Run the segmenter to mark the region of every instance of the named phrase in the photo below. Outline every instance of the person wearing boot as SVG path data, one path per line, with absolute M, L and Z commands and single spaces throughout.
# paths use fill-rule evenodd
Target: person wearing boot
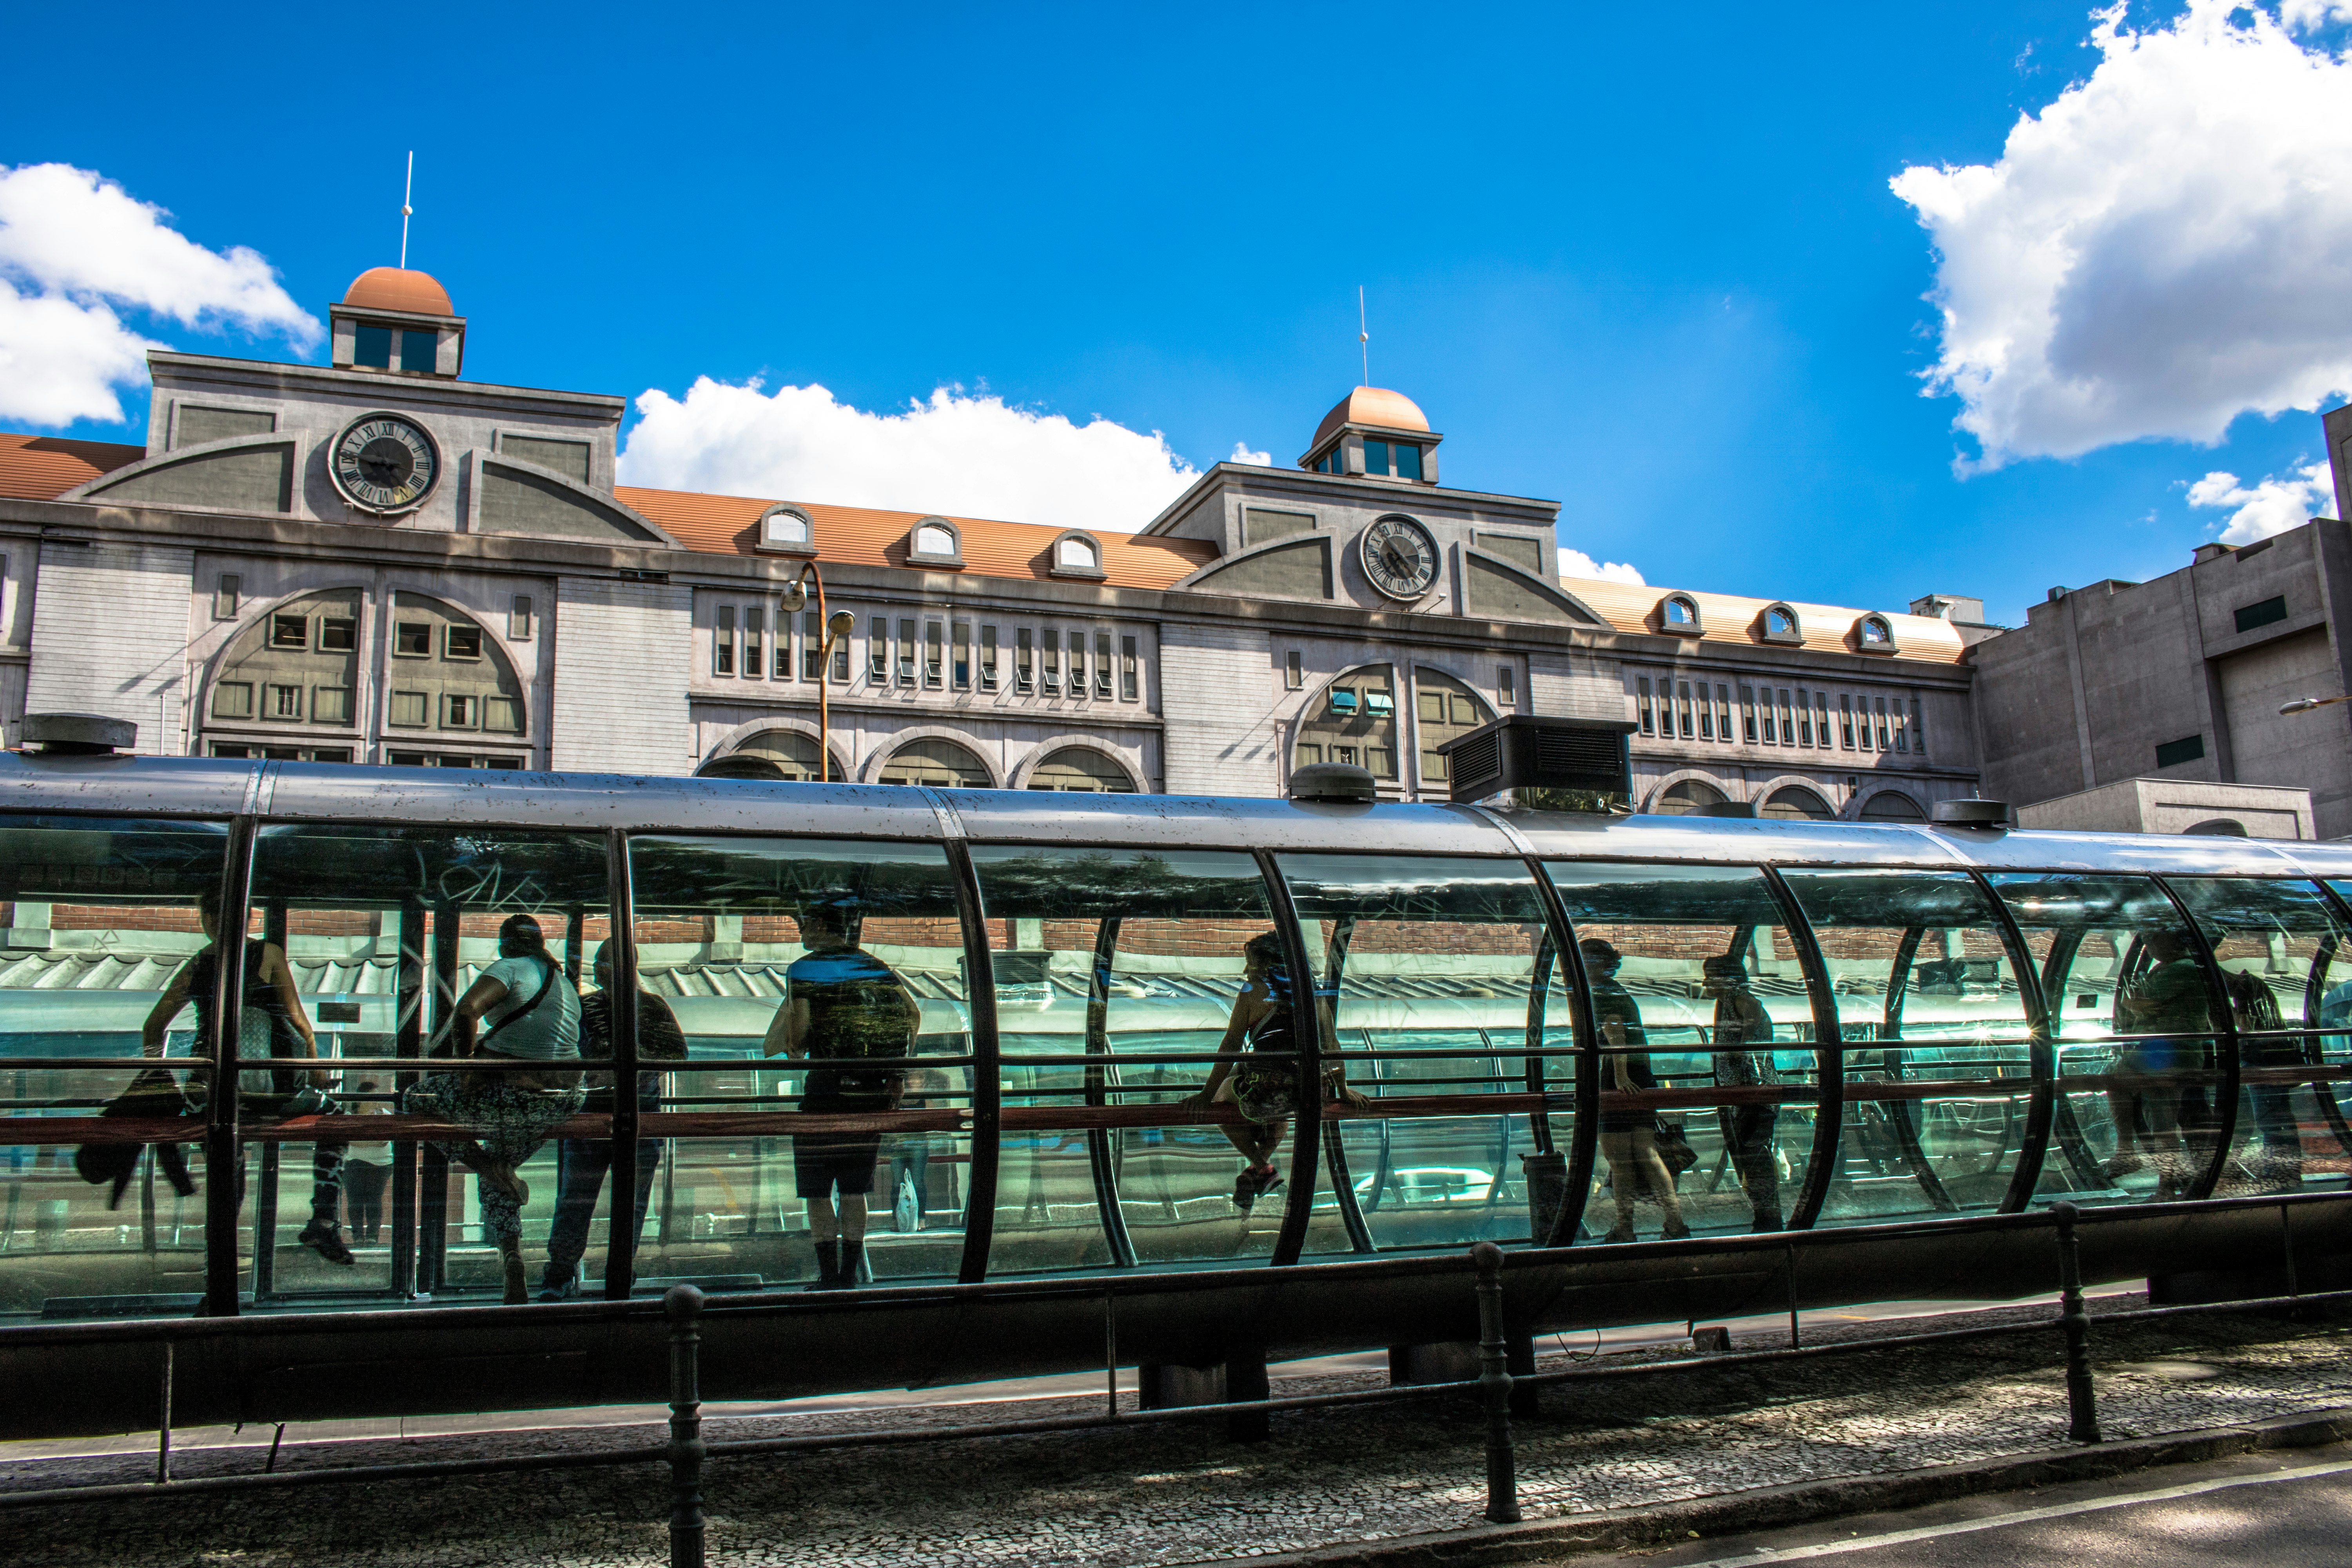
M 855 899 L 841 896 L 805 906 L 798 916 L 803 953 L 786 971 L 785 996 L 768 1029 L 762 1052 L 810 1061 L 798 1110 L 814 1116 L 871 1113 L 895 1109 L 904 1092 L 904 1068 L 860 1068 L 858 1062 L 911 1057 L 920 1012 L 907 985 L 887 964 L 858 947 L 861 919 Z M 792 1139 L 796 1193 L 807 1206 L 819 1272 L 813 1289 L 845 1289 L 857 1285 L 863 1268 L 868 1204 L 882 1138 L 877 1131 L 799 1133 Z
M 1702 978 L 1706 993 L 1715 998 L 1712 1038 L 1718 1087 L 1763 1087 L 1778 1082 L 1771 1051 L 1748 1048 L 1770 1043 L 1774 1026 L 1749 985 L 1744 966 L 1738 957 L 1721 954 L 1703 960 Z M 1775 1142 L 1778 1105 L 1767 1103 L 1719 1107 L 1718 1115 L 1726 1145 L 1751 1204 L 1754 1233 L 1777 1232 L 1783 1228 Z
M 1675 1239 L 1688 1236 L 1673 1173 L 1656 1148 L 1656 1112 L 1646 1107 L 1602 1110 L 1598 1135 L 1601 1152 L 1609 1163 L 1616 1224 L 1604 1239 L 1614 1244 L 1636 1240 L 1634 1208 L 1637 1196 L 1645 1186 L 1656 1198 L 1664 1212 L 1663 1238 Z M 1650 1065 L 1637 1000 L 1615 977 L 1623 959 L 1612 943 L 1594 937 L 1579 943 L 1593 996 L 1594 1016 L 1604 1041 L 1604 1089 L 1626 1094 L 1657 1088 L 1657 1081 Z

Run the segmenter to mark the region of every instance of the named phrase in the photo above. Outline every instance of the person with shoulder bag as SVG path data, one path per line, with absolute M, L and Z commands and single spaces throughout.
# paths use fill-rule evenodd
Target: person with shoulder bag
M 404 1097 L 404 1109 L 410 1114 L 441 1117 L 474 1134 L 469 1141 L 440 1143 L 448 1158 L 476 1172 L 485 1227 L 500 1250 L 507 1304 L 529 1300 L 527 1276 L 520 1253 L 520 1212 L 530 1193 L 519 1169 L 554 1128 L 578 1111 L 585 1098 L 579 1061 L 581 998 L 549 952 L 541 928 L 533 917 L 518 914 L 502 922 L 499 932 L 500 959 L 485 969 L 459 1000 L 454 1013 L 452 1043 L 459 1058 L 530 1064 L 529 1070 L 455 1070 L 429 1076 Z

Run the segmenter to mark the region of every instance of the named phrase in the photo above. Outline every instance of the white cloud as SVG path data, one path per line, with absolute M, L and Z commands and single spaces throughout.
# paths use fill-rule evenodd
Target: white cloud
M 1132 531 L 1142 527 L 1199 476 L 1156 432 L 1146 435 L 1098 417 L 1084 425 L 1010 406 L 1000 398 L 943 386 L 897 414 L 868 413 L 840 402 L 824 385 L 785 386 L 765 395 L 757 382 L 731 385 L 703 377 L 680 400 L 655 388 L 635 400 L 640 417 L 619 460 L 623 481 L 646 486 L 790 498 L 814 502 L 944 512 L 1069 527 Z
M 1273 460 L 1270 451 L 1251 450 L 1244 442 L 1237 441 L 1227 460 L 1238 464 L 1263 467 L 1271 467 Z
M 1640 571 L 1631 563 L 1596 562 L 1592 557 L 1580 551 L 1563 546 L 1558 549 L 1559 574 L 1564 578 L 1606 581 L 1633 585 L 1645 585 L 1645 579 Z
M 2170 28 L 2126 32 L 2121 5 L 2099 14 L 2092 39 L 2104 57 L 2092 76 L 2014 126 L 1997 164 L 1906 168 L 1891 184 L 1932 236 L 1939 261 L 1934 300 L 1942 311 L 1941 353 L 1927 391 L 1964 400 L 1957 426 L 1979 441 L 1986 468 L 2021 457 L 2076 455 L 2112 443 L 2158 437 L 2214 444 L 2238 414 L 2313 408 L 2352 379 L 2352 59 L 2301 46 L 2272 16 L 2231 0 L 2195 0 Z M 2352 10 L 2343 0 L 2292 0 L 2290 16 L 2300 26 Z
M 142 377 L 146 350 L 159 346 L 122 324 L 118 306 L 203 331 L 230 327 L 280 334 L 306 348 L 319 340 L 320 324 L 289 298 L 263 257 L 243 246 L 217 253 L 193 243 L 167 226 L 165 210 L 140 201 L 95 173 L 56 163 L 0 168 L 0 418 L 55 426 L 82 418 L 120 422 L 124 417 L 117 389 Z
M 2322 515 L 2333 495 L 2332 475 L 2325 461 L 2290 470 L 2286 476 L 2266 478 L 2250 489 L 2242 485 L 2234 474 L 2215 470 L 2189 485 L 2186 498 L 2193 508 L 2236 508 L 2219 534 L 2222 542 L 2234 545 L 2248 543 L 2304 525 L 2315 515 Z

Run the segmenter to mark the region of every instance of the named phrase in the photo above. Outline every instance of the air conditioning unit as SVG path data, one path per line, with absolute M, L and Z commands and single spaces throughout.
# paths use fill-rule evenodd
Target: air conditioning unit
M 1475 802 L 1506 790 L 1563 789 L 1629 797 L 1632 790 L 1628 738 L 1636 727 L 1633 721 L 1511 715 L 1442 744 L 1438 749 L 1448 760 L 1451 800 L 1459 803 Z

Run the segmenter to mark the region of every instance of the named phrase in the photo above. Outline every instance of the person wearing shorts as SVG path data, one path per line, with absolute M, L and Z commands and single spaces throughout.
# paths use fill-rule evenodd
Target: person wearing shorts
M 1231 1013 L 1217 1060 L 1202 1089 L 1182 1103 L 1189 1109 L 1207 1109 L 1221 1103 L 1234 1105 L 1244 1121 L 1222 1123 L 1222 1131 L 1247 1161 L 1232 1198 L 1244 1211 L 1283 1185 L 1271 1156 L 1282 1142 L 1297 1102 L 1296 1034 L 1287 967 L 1277 935 L 1270 931 L 1250 939 L 1244 949 L 1244 981 Z M 1324 1076 L 1341 1101 L 1360 1110 L 1370 1103 L 1346 1085 L 1339 1066 L 1333 1063 Z M 1318 997 L 1318 1007 L 1327 1042 L 1333 1035 L 1328 1006 Z
M 812 1116 L 870 1113 L 894 1110 L 904 1089 L 904 1068 L 861 1068 L 856 1063 L 912 1056 L 920 1012 L 906 984 L 884 963 L 858 947 L 860 918 L 853 900 L 830 900 L 803 908 L 799 919 L 804 954 L 786 969 L 785 999 L 769 1027 L 763 1052 L 811 1060 L 798 1110 Z M 882 1134 L 877 1131 L 804 1132 L 793 1138 L 796 1194 L 807 1205 L 818 1271 L 814 1289 L 843 1289 L 857 1284 L 863 1267 L 867 1209 Z

